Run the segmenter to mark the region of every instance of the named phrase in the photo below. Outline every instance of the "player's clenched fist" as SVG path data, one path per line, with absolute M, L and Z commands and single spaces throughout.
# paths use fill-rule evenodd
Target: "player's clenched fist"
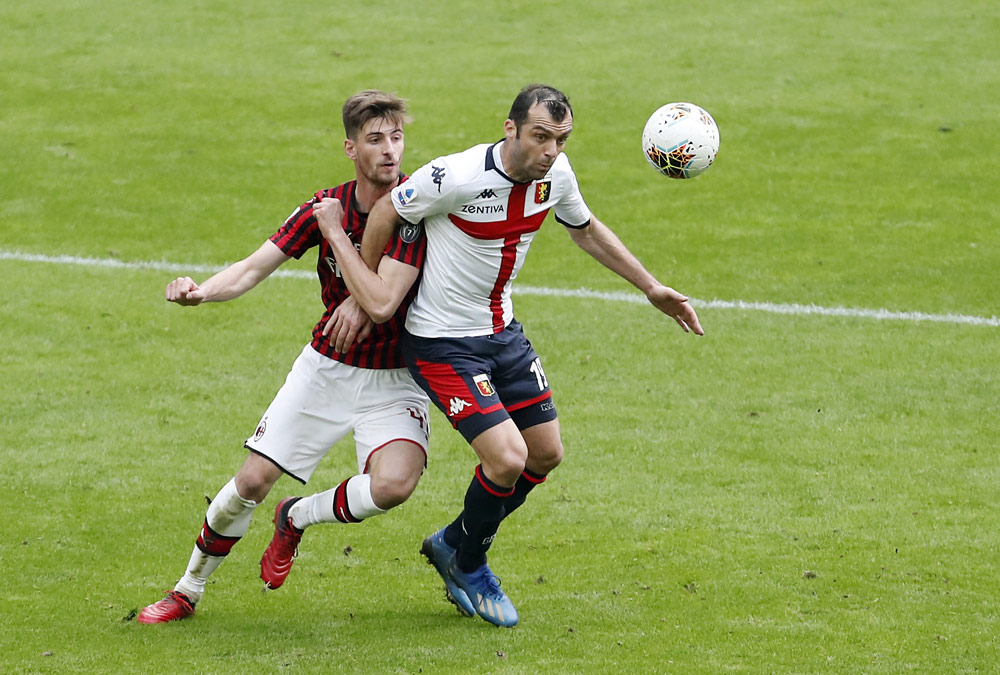
M 313 205 L 313 214 L 316 218 L 320 230 L 325 237 L 330 238 L 334 236 L 338 233 L 343 233 L 343 227 L 342 223 L 344 216 L 344 210 L 342 204 L 338 199 L 330 198 L 325 198 Z
M 204 299 L 204 295 L 198 285 L 189 277 L 179 277 L 167 285 L 165 293 L 166 300 L 172 302 L 187 306 L 199 305 Z

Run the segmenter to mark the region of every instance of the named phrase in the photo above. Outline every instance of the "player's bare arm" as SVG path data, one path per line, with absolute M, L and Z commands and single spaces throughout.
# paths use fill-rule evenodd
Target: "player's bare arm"
M 189 277 L 179 277 L 167 285 L 165 293 L 166 300 L 187 306 L 192 306 L 207 302 L 221 302 L 233 299 L 249 291 L 289 259 L 275 244 L 269 240 L 248 257 L 226 268 L 199 285 Z
M 343 279 L 353 297 L 363 310 L 377 323 L 383 323 L 393 316 L 408 291 L 418 276 L 417 268 L 385 256 L 381 256 L 377 272 L 370 270 L 341 226 L 343 210 L 339 200 L 325 199 L 312 207 L 321 231 L 333 249 Z M 363 241 L 369 238 L 370 214 Z
M 403 221 L 394 208 L 391 199 L 391 192 L 378 199 L 375 203 L 369 215 L 362 240 L 361 257 L 370 270 L 378 269 L 385 248 L 397 226 Z
M 589 225 L 583 228 L 568 230 L 575 243 L 600 263 L 631 283 L 645 294 L 650 303 L 662 312 L 673 318 L 685 332 L 693 332 L 698 335 L 705 335 L 696 313 L 689 303 L 687 297 L 673 289 L 664 285 L 651 275 L 610 229 L 593 215 Z

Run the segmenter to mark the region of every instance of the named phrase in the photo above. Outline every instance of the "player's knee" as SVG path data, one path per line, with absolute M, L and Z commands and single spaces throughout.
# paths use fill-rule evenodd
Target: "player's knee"
M 419 475 L 411 476 L 385 476 L 373 475 L 371 484 L 372 498 L 376 505 L 382 509 L 390 509 L 403 503 L 411 496 L 415 489 L 419 479 Z
M 241 498 L 261 503 L 266 498 L 274 484 L 281 475 L 281 471 L 269 462 L 251 454 L 237 473 L 235 477 L 237 491 Z
M 527 468 L 537 473 L 546 474 L 553 470 L 561 463 L 564 453 L 564 448 L 561 442 L 557 439 L 554 443 L 550 443 L 537 450 L 537 452 L 532 452 L 527 463 Z
M 239 496 L 245 499 L 260 503 L 264 501 L 273 485 L 273 481 L 269 481 L 263 476 L 252 474 L 238 474 L 236 478 L 236 486 Z
M 519 447 L 515 446 L 506 449 L 495 457 L 488 468 L 491 479 L 503 485 L 512 487 L 525 468 L 528 455 L 526 450 L 523 446 Z

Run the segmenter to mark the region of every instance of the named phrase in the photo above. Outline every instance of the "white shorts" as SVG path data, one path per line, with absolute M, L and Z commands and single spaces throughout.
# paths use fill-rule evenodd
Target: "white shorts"
M 285 381 L 261 419 L 254 434 L 245 442 L 248 449 L 272 461 L 287 474 L 303 483 L 307 482 L 331 446 L 353 431 L 359 472 L 365 473 L 372 454 L 392 441 L 403 440 L 413 442 L 427 454 L 429 435 L 429 400 L 405 369 L 369 369 L 350 366 L 321 355 L 307 344 L 295 361 Z

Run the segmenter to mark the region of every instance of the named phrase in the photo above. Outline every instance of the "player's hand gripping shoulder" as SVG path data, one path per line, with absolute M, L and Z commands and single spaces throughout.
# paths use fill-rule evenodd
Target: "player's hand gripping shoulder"
M 167 285 L 165 293 L 166 300 L 172 302 L 185 306 L 192 306 L 197 305 L 204 301 L 204 295 L 198 285 L 189 277 L 179 277 Z
M 368 315 L 358 304 L 353 296 L 349 296 L 334 311 L 323 330 L 323 335 L 329 335 L 331 343 L 336 351 L 342 354 L 348 351 L 354 342 L 360 343 L 368 337 L 373 327 L 374 323 Z
M 689 299 L 672 288 L 658 284 L 645 293 L 647 298 L 655 307 L 675 320 L 685 332 L 693 332 L 697 335 L 704 335 L 704 331 L 701 326 L 697 314 L 689 303 Z

